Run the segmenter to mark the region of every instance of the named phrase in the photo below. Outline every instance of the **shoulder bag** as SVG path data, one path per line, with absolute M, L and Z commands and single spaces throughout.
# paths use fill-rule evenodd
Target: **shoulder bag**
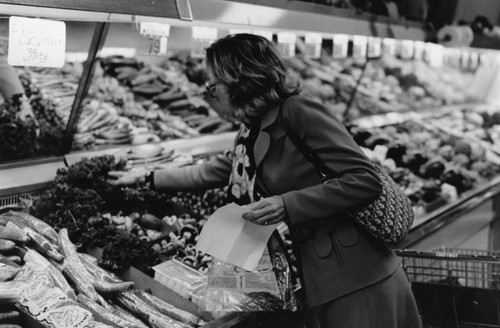
M 372 161 L 382 185 L 382 193 L 372 202 L 363 208 L 348 214 L 360 227 L 366 231 L 373 237 L 389 246 L 394 246 L 403 240 L 409 232 L 414 220 L 414 213 L 410 201 L 400 188 L 389 175 L 386 170 L 377 163 Z M 337 175 L 327 167 L 315 151 L 311 148 L 293 131 L 286 124 L 281 116 L 285 132 L 290 139 L 307 160 L 313 164 L 321 175 L 321 182 L 324 183 Z

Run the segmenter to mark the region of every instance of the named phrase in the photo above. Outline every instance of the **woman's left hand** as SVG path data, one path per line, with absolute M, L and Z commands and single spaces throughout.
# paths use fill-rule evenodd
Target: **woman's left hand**
M 286 214 L 285 207 L 283 200 L 281 196 L 272 196 L 261 200 L 247 206 L 248 212 L 243 214 L 243 219 L 261 225 L 268 225 L 275 224 L 281 222 L 285 219 Z

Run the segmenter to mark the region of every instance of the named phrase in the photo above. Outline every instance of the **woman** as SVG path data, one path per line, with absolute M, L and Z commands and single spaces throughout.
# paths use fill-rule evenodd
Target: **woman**
M 220 187 L 229 184 L 229 198 L 239 204 L 250 204 L 243 218 L 256 224 L 265 225 L 284 221 L 289 228 L 299 266 L 306 302 L 304 317 L 308 327 L 373 327 L 379 328 L 402 327 L 407 328 L 420 327 L 419 315 L 409 284 L 398 259 L 390 249 L 373 241 L 354 226 L 346 213 L 369 203 L 381 193 L 381 185 L 374 168 L 340 122 L 321 105 L 298 95 L 297 88 L 288 88 L 285 64 L 270 41 L 257 35 L 237 34 L 220 39 L 206 50 L 208 78 L 207 90 L 222 116 L 242 123 L 233 151 L 201 165 L 153 172 L 143 179 L 151 182 L 158 191 Z M 285 131 L 285 126 L 299 135 L 337 176 L 322 185 L 317 171 L 290 140 Z M 136 177 L 120 172 L 111 172 L 117 185 L 136 182 Z

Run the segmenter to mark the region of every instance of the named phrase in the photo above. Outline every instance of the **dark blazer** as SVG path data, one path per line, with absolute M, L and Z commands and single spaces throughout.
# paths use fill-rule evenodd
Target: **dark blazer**
M 390 249 L 373 241 L 354 226 L 345 213 L 367 204 L 378 196 L 381 191 L 381 185 L 373 166 L 339 120 L 322 105 L 301 96 L 292 96 L 282 104 L 282 117 L 277 106 L 263 116 L 254 148 L 255 160 L 258 171 L 256 185 L 263 196 L 282 195 L 288 217 L 287 222 L 301 266 L 306 297 L 309 305 L 314 307 L 371 285 L 393 274 L 400 262 Z M 211 188 L 227 185 L 231 168 L 232 153 L 228 152 L 207 163 L 196 166 L 170 170 L 155 174 L 155 181 L 159 189 L 187 190 L 200 187 Z M 321 185 L 319 174 L 313 165 L 308 162 L 286 135 L 283 123 L 297 133 L 309 146 L 315 150 L 324 162 L 338 176 Z

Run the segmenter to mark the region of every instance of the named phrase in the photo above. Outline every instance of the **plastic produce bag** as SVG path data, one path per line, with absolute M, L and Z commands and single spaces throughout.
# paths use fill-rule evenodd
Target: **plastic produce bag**
M 268 242 L 267 249 L 264 253 L 255 272 L 248 271 L 220 261 L 214 261 L 208 272 L 208 281 L 204 296 L 199 310 L 211 312 L 217 317 L 215 313 L 234 312 L 289 311 L 297 311 L 297 305 L 294 294 L 292 277 L 290 268 L 283 244 L 278 234 L 274 233 Z
M 169 260 L 153 267 L 155 274 L 155 280 L 159 281 L 159 282 L 186 299 L 198 305 L 199 305 L 205 289 L 207 281 L 206 275 L 190 267 L 179 261 L 174 259 L 175 260 Z

